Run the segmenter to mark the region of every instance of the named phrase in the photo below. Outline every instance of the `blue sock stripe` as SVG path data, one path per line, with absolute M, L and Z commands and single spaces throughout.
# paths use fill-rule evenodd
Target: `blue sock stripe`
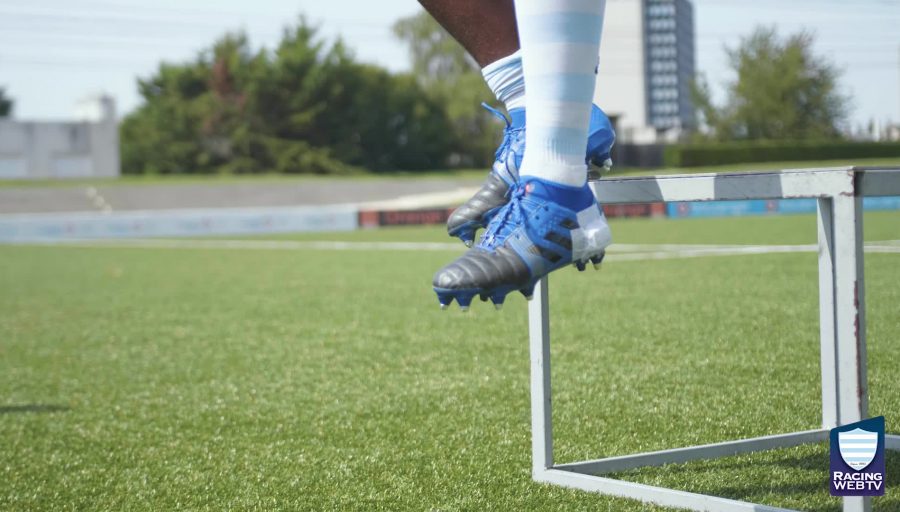
M 558 101 L 553 104 L 547 105 L 543 105 L 543 109 L 533 112 L 529 111 L 528 115 L 529 131 L 532 126 L 549 126 L 585 130 L 583 138 L 587 138 L 587 127 L 589 126 L 591 105 L 590 101 L 584 102 L 572 102 Z
M 535 69 L 526 70 L 526 74 L 546 74 L 589 73 L 593 75 L 599 60 L 599 46 L 585 43 L 549 43 L 530 46 L 528 50 L 530 62 L 536 63 Z M 523 66 L 528 66 L 523 59 Z
M 552 97 L 561 101 L 586 103 L 593 101 L 595 74 L 591 73 L 573 73 L 533 76 L 529 84 L 529 92 L 544 97 Z
M 517 16 L 525 16 L 547 14 L 562 12 L 591 13 L 590 14 L 602 13 L 605 9 L 606 0 L 515 0 L 515 4 Z
M 565 43 L 599 44 L 603 25 L 603 16 L 593 12 L 558 12 L 538 15 L 526 16 L 524 22 L 539 23 L 543 30 L 534 34 L 534 39 L 529 41 L 530 44 Z

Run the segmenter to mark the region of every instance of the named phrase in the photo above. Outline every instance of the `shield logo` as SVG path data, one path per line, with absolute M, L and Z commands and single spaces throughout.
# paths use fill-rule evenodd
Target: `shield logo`
M 878 444 L 878 433 L 864 430 L 857 428 L 853 430 L 845 432 L 838 432 L 838 441 L 840 454 L 845 463 L 855 470 L 859 471 L 865 468 L 871 463 L 875 456 Z

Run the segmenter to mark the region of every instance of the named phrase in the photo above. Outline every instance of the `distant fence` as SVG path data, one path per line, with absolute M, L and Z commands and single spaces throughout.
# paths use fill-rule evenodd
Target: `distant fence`
M 353 205 L 311 207 L 161 210 L 103 213 L 97 212 L 24 214 L 0 215 L 0 243 L 78 239 L 177 237 L 244 235 L 275 233 L 351 231 L 361 228 L 412 225 L 444 225 L 453 208 L 410 210 L 362 210 Z M 607 217 L 675 218 L 810 213 L 816 210 L 816 200 L 800 199 L 764 200 L 628 204 L 604 205 Z M 900 197 L 873 197 L 864 199 L 865 210 L 900 210 Z
M 731 216 L 810 213 L 816 212 L 816 201 L 805 199 L 788 199 L 784 200 L 755 200 L 657 203 L 603 205 L 605 215 L 610 218 L 648 217 L 655 218 L 718 217 Z M 449 209 L 360 211 L 358 216 L 360 228 L 369 228 L 386 226 L 444 224 L 453 210 Z M 900 210 L 900 197 L 870 197 L 864 199 L 864 208 L 869 211 L 882 210 Z
M 816 213 L 816 200 L 810 199 L 786 199 L 784 200 L 751 200 L 729 201 L 693 202 L 683 202 L 667 203 L 666 208 L 668 217 L 678 218 L 689 217 L 713 217 L 782 214 Z M 866 197 L 863 201 L 865 210 L 869 211 L 882 210 L 900 210 L 900 197 Z
M 349 231 L 358 228 L 358 209 L 351 206 L 326 206 L 318 207 L 211 209 L 159 210 L 104 213 L 96 212 L 24 214 L 0 215 L 0 242 L 19 242 L 74 239 L 180 237 L 328 231 Z

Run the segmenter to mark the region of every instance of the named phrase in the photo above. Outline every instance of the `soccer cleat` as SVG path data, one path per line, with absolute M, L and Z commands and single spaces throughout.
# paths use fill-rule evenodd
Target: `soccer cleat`
M 614 144 L 616 136 L 611 123 L 609 119 L 603 111 L 596 105 L 592 105 L 589 128 L 586 155 L 586 163 L 590 166 L 597 168 L 600 172 L 607 172 L 611 170 L 613 163 L 611 156 L 611 151 Z
M 483 103 L 486 109 L 506 123 L 503 140 L 495 154 L 495 160 L 490 173 L 477 193 L 451 214 L 447 223 L 448 235 L 460 238 L 469 248 L 473 244 L 477 230 L 487 225 L 499 209 L 509 201 L 510 194 L 519 180 L 518 170 L 524 153 L 525 137 L 525 110 L 521 108 L 511 110 L 509 119 L 499 111 Z M 589 133 L 586 152 L 586 164 L 611 169 L 610 151 L 615 141 L 615 134 L 608 118 L 600 108 L 593 104 L 591 113 Z
M 527 177 L 516 186 L 509 202 L 495 215 L 478 244 L 434 275 L 433 286 L 443 307 L 455 300 L 467 311 L 473 297 L 489 298 L 497 306 L 503 303 L 507 294 L 518 290 L 530 301 L 537 281 L 552 271 L 569 264 L 575 264 L 581 271 L 589 261 L 597 265 L 602 261 L 606 248 L 611 242 L 611 234 L 603 212 L 588 185 L 573 187 L 557 184 L 533 177 Z

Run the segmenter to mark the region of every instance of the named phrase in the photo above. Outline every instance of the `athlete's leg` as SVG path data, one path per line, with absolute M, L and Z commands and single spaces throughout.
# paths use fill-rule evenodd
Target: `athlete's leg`
M 474 243 L 476 231 L 486 225 L 497 211 L 508 202 L 510 192 L 518 181 L 518 170 L 524 153 L 525 139 L 525 83 L 513 0 L 419 0 L 423 6 L 472 56 L 482 68 L 482 73 L 487 84 L 499 101 L 507 108 L 508 118 L 495 109 L 491 111 L 506 122 L 504 138 L 496 153 L 492 170 L 476 194 L 451 214 L 447 224 L 448 234 L 460 238 L 468 247 Z M 615 137 L 609 118 L 595 105 L 591 114 L 591 130 L 587 140 L 586 159 L 598 166 L 611 167 L 610 153 Z
M 435 275 L 434 286 L 443 307 L 455 299 L 466 309 L 475 294 L 500 305 L 509 291 L 520 290 L 528 297 L 536 281 L 553 270 L 574 262 L 581 270 L 588 261 L 599 263 L 611 239 L 603 213 L 587 185 L 584 149 L 591 117 L 591 109 L 605 0 L 517 0 L 516 8 L 527 91 L 528 126 L 524 159 L 521 164 L 521 176 L 510 201 L 494 216 L 479 244 Z
M 525 90 L 513 0 L 419 0 L 425 8 L 472 56 L 481 67 L 485 81 L 498 100 L 506 107 L 509 117 L 497 110 L 491 109 L 494 114 L 503 119 L 506 124 L 503 141 L 495 154 L 495 161 L 484 183 L 472 197 L 450 215 L 447 225 L 448 234 L 460 238 L 468 247 L 474 243 L 476 231 L 486 225 L 496 211 L 508 202 L 510 191 L 518 181 L 518 166 L 523 154 L 525 122 L 524 108 Z
M 584 155 L 596 78 L 605 0 L 517 0 L 516 4 L 527 92 L 526 105 L 529 119 L 525 154 L 519 174 L 533 176 L 578 188 L 586 182 Z
M 459 42 L 481 67 L 485 66 L 514 53 L 519 49 L 519 42 L 513 0 L 418 0 L 428 13 Z

